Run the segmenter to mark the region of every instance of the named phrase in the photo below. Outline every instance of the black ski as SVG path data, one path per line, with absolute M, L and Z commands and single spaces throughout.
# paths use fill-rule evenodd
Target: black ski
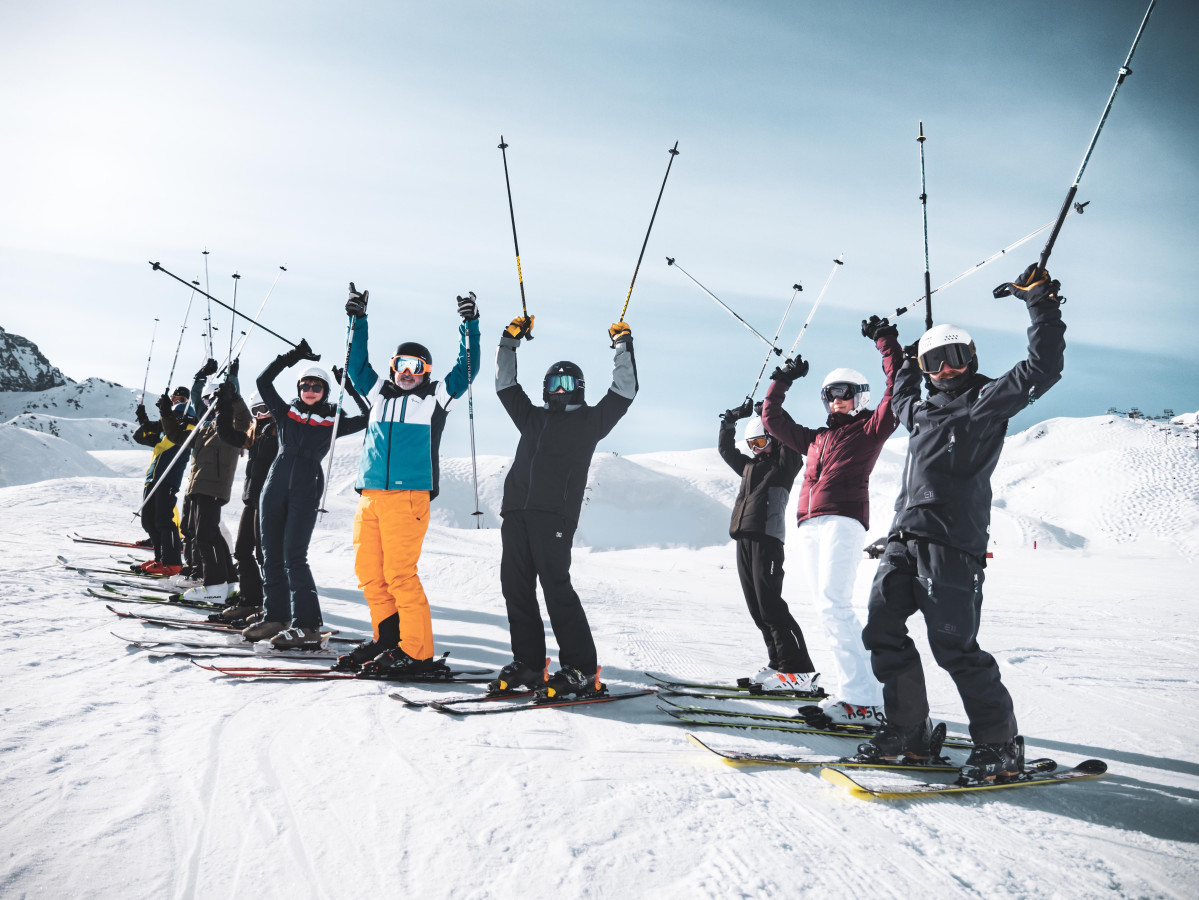
M 767 690 L 746 678 L 741 678 L 734 684 L 708 683 L 685 681 L 667 678 L 646 672 L 645 676 L 656 682 L 671 693 L 684 693 L 695 691 L 727 693 L 738 699 L 750 697 L 764 699 L 795 699 L 820 700 L 827 697 L 827 693 L 818 687 L 815 691 L 781 690 Z M 695 694 L 695 696 L 703 696 L 706 694 Z
M 841 757 L 756 753 L 719 749 L 712 747 L 692 733 L 686 735 L 691 743 L 720 757 L 729 765 L 739 766 L 765 765 L 804 768 L 835 766 L 847 768 L 866 768 L 947 772 L 956 772 L 960 769 L 947 758 L 939 754 L 940 744 L 934 731 L 932 758 L 926 761 L 905 760 L 901 761 L 865 761 L 850 757 Z M 943 739 L 945 727 L 942 723 L 937 726 Z
M 236 626 L 196 619 L 161 616 L 150 616 L 119 610 L 107 605 L 107 609 L 120 617 L 134 619 L 151 624 L 174 628 L 193 629 L 226 633 L 240 633 L 245 626 Z M 334 636 L 329 638 L 330 643 L 355 644 L 361 644 L 363 639 L 353 638 L 346 638 Z M 337 635 L 336 630 L 330 629 L 329 634 Z
M 448 715 L 460 716 L 502 713 L 544 708 L 556 708 L 610 702 L 656 694 L 657 688 L 648 688 L 628 692 L 604 694 L 600 696 L 559 700 L 532 700 L 502 706 L 474 707 L 463 708 L 458 706 L 444 705 L 435 701 L 428 704 L 429 708 Z
M 1072 768 L 1058 771 L 1056 762 L 1050 759 L 1037 759 L 1026 764 L 1023 775 L 1011 781 L 960 784 L 956 782 L 902 784 L 864 783 L 835 767 L 826 767 L 821 770 L 821 775 L 826 781 L 849 790 L 853 795 L 889 799 L 900 799 L 948 793 L 960 793 L 1054 784 L 1101 777 L 1107 770 L 1106 762 L 1095 759 L 1086 760 Z
M 427 675 L 391 673 L 383 675 L 376 675 L 336 670 L 331 668 L 242 667 L 215 666 L 195 663 L 198 667 L 230 677 L 245 678 L 257 678 L 327 680 L 340 680 L 351 679 L 367 681 L 383 681 L 405 683 L 428 683 L 432 684 L 455 683 L 485 683 L 493 679 L 494 675 L 486 670 L 449 670 L 448 674 L 432 673 Z M 486 671 L 489 677 L 469 677 Z
M 204 601 L 191 601 L 183 600 L 179 594 L 167 595 L 138 595 L 128 594 L 105 585 L 106 590 L 98 591 L 90 587 L 85 590 L 89 595 L 99 599 L 114 601 L 146 603 L 164 605 L 208 611 L 219 611 L 224 609 L 225 605 Z
M 432 699 L 413 699 L 394 692 L 388 695 L 393 699 L 398 701 L 409 707 L 418 708 L 430 707 L 435 704 L 443 706 L 529 697 L 536 692 L 532 690 L 519 690 L 500 693 L 468 694 L 448 695 Z
M 82 536 L 76 532 L 67 535 L 72 541 L 80 543 L 105 546 L 121 547 L 132 549 L 137 549 L 149 552 L 153 552 L 153 547 L 133 542 L 126 542 Z

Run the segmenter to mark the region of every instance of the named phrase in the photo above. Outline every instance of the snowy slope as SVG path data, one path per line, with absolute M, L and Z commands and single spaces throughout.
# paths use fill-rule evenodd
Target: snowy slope
M 138 393 L 109 381 L 93 378 L 82 382 L 68 384 L 41 391 L 21 392 L 0 392 L 0 421 L 14 424 L 22 428 L 62 438 L 85 450 L 129 449 L 138 446 L 131 440 L 136 424 L 134 412 Z
M 0 886 L 5 896 L 336 897 L 362 895 L 483 898 L 574 897 L 1193 897 L 1199 882 L 1199 767 L 1193 747 L 1199 734 L 1199 623 L 1194 604 L 1199 456 L 1189 438 L 1136 422 L 1056 419 L 1011 438 L 996 478 L 996 555 L 988 567 L 982 641 L 1000 663 L 1033 755 L 1051 755 L 1067 764 L 1095 755 L 1112 765 L 1108 778 L 1080 785 L 908 802 L 861 802 L 802 770 L 732 769 L 700 751 L 647 698 L 572 712 L 551 710 L 459 720 L 401 707 L 377 682 L 249 683 L 214 677 L 179 659 L 152 660 L 109 634 L 159 636 L 160 630 L 121 621 L 80 592 L 81 579 L 53 565 L 53 553 L 109 561 L 106 552 L 65 542 L 64 529 L 133 538 L 144 451 L 98 453 L 122 478 L 70 478 L 0 489 L 5 568 L 0 573 L 0 622 L 10 646 L 1 656 L 0 802 L 12 813 L 0 820 Z M 761 665 L 761 642 L 745 611 L 725 530 L 733 478 L 711 449 L 599 459 L 581 528 L 593 545 L 576 549 L 574 572 L 610 683 L 634 684 L 647 669 L 694 677 L 731 677 Z M 443 460 L 444 489 L 421 563 L 438 646 L 460 664 L 497 667 L 509 659 L 499 564 L 498 505 L 506 459 L 478 460 L 485 529 L 474 530 L 470 460 Z M 310 554 L 328 625 L 362 634 L 370 622 L 353 574 L 351 538 L 356 437 L 339 446 L 327 515 L 318 527 Z M 850 753 L 853 741 L 699 728 L 713 745 Z M 873 487 L 874 534 L 885 531 L 902 457 L 901 438 L 885 450 Z M 830 658 L 794 570 L 785 590 L 820 667 Z M 935 714 L 957 731 L 965 725 L 953 686 L 939 670 L 927 671 Z M 864 604 L 873 565 L 860 568 L 856 598 Z M 612 530 L 627 507 L 633 521 L 626 536 Z
M 102 476 L 115 474 L 101 462 L 92 457 L 75 443 L 53 435 L 42 434 L 19 427 L 12 423 L 0 424 L 0 488 L 74 476 Z

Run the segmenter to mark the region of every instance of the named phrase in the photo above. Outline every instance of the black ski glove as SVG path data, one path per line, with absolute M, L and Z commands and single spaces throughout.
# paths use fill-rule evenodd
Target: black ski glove
M 476 301 L 476 296 L 472 290 L 467 296 L 457 296 L 456 300 L 458 308 L 458 312 L 464 321 L 470 321 L 479 319 L 479 312 Z
M 236 358 L 230 363 L 227 375 L 227 379 L 235 378 L 238 374 L 239 370 L 240 358 Z
M 725 423 L 730 424 L 747 417 L 753 412 L 753 402 L 749 397 L 738 407 L 732 408 L 723 413 L 720 417 Z
M 218 365 L 215 359 L 210 358 L 196 374 L 193 381 L 200 381 L 217 372 Z
M 863 336 L 876 342 L 879 338 L 898 335 L 898 329 L 885 318 L 880 318 L 876 315 L 872 315 L 868 320 L 862 320 L 861 332 Z
M 216 398 L 219 406 L 223 408 L 228 408 L 231 404 L 236 394 L 232 381 L 226 380 L 220 384 L 217 390 Z
M 334 381 L 339 386 L 342 382 L 344 370 L 335 364 L 331 368 Z
M 806 376 L 810 368 L 808 362 L 798 356 L 793 360 L 787 360 L 782 367 L 776 368 L 771 375 L 771 380 L 778 381 L 789 385 L 799 378 Z
M 996 298 L 1013 295 L 1024 301 L 1028 307 L 1047 301 L 1058 302 L 1062 299 L 1058 295 L 1061 283 L 1051 279 L 1047 270 L 1041 269 L 1037 263 L 1033 263 L 1014 281 L 997 287 L 993 293 Z
M 918 340 L 908 345 L 903 348 L 903 355 L 905 359 L 918 360 L 919 354 L 919 342 Z
M 136 408 L 135 412 L 136 418 L 139 424 L 144 425 L 149 423 L 149 420 L 144 403 L 139 403 Z
M 162 416 L 172 415 L 173 411 L 173 406 L 170 397 L 164 393 L 156 400 L 156 407 Z
M 369 295 L 369 290 L 357 291 L 353 282 L 349 282 L 349 297 L 345 305 L 346 314 L 352 317 L 362 318 L 366 317 L 366 311 Z
M 303 360 L 319 361 L 320 355 L 313 352 L 305 338 L 301 340 L 299 343 L 290 350 L 280 355 L 278 359 L 289 367 Z

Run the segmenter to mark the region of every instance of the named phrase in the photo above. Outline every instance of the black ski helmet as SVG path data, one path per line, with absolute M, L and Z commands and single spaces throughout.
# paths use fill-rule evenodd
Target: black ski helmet
M 180 397 L 185 401 L 190 400 L 190 392 L 188 388 L 183 386 L 176 387 L 171 394 L 172 399 L 176 397 Z
M 568 404 L 582 404 L 584 400 L 585 381 L 582 370 L 574 362 L 564 361 L 559 361 L 550 366 L 545 375 L 543 382 L 543 400 L 547 403 L 551 402 Z M 567 376 L 574 379 L 574 388 L 563 395 L 550 390 L 550 380 L 555 376 Z
M 430 351 L 423 345 L 417 342 L 410 341 L 399 344 L 393 358 L 404 355 L 418 357 L 426 362 L 431 370 L 433 360 Z M 393 382 L 396 374 L 393 364 L 391 367 L 391 375 Z

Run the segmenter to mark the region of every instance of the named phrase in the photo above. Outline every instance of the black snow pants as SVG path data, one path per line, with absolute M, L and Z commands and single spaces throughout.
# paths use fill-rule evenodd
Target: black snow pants
M 737 568 L 750 616 L 762 634 L 768 651 L 769 665 L 780 672 L 808 673 L 815 670 L 801 630 L 790 613 L 788 605 L 782 597 L 784 546 L 778 539 L 762 535 L 742 535 L 737 538 Z
M 887 720 L 900 725 L 917 724 L 929 715 L 925 678 L 918 651 L 908 634 L 907 619 L 919 610 L 924 616 L 928 639 L 935 661 L 953 677 L 969 720 L 971 736 L 976 743 L 1000 743 L 1018 734 L 1013 705 L 994 658 L 977 645 L 985 570 L 980 560 L 962 551 L 917 537 L 891 536 L 873 582 L 863 640 L 870 653 L 873 671 L 882 684 Z
M 229 548 L 220 528 L 220 514 L 224 501 L 203 494 L 192 494 L 188 497 L 192 505 L 194 528 L 193 540 L 203 568 L 203 578 L 205 586 L 224 584 L 237 581 L 237 574 Z
M 263 556 L 263 584 L 265 620 L 307 628 L 319 628 L 323 623 L 316 585 L 308 563 L 308 548 L 317 519 L 323 485 L 319 459 L 314 460 L 284 451 L 275 461 L 259 499 L 261 536 Z
M 261 606 L 263 601 L 263 585 L 260 567 L 263 562 L 258 507 L 247 505 L 243 507 L 236 538 L 234 553 L 239 584 L 239 601 L 241 605 Z
M 575 526 L 559 514 L 530 510 L 515 510 L 505 513 L 501 529 L 502 553 L 500 576 L 502 592 L 506 602 L 514 658 L 535 670 L 543 668 L 546 655 L 545 631 L 536 596 L 536 581 L 540 581 L 551 626 L 558 644 L 560 666 L 573 666 L 589 677 L 597 671 L 597 653 L 586 614 L 570 580 L 571 553 Z
M 164 486 L 157 489 L 149 501 L 144 503 L 141 512 L 141 521 L 144 529 L 150 537 L 154 547 L 154 558 L 163 565 L 176 566 L 181 564 L 180 536 L 174 521 L 174 509 L 178 490 Z M 153 484 L 145 486 L 143 498 L 154 488 Z

